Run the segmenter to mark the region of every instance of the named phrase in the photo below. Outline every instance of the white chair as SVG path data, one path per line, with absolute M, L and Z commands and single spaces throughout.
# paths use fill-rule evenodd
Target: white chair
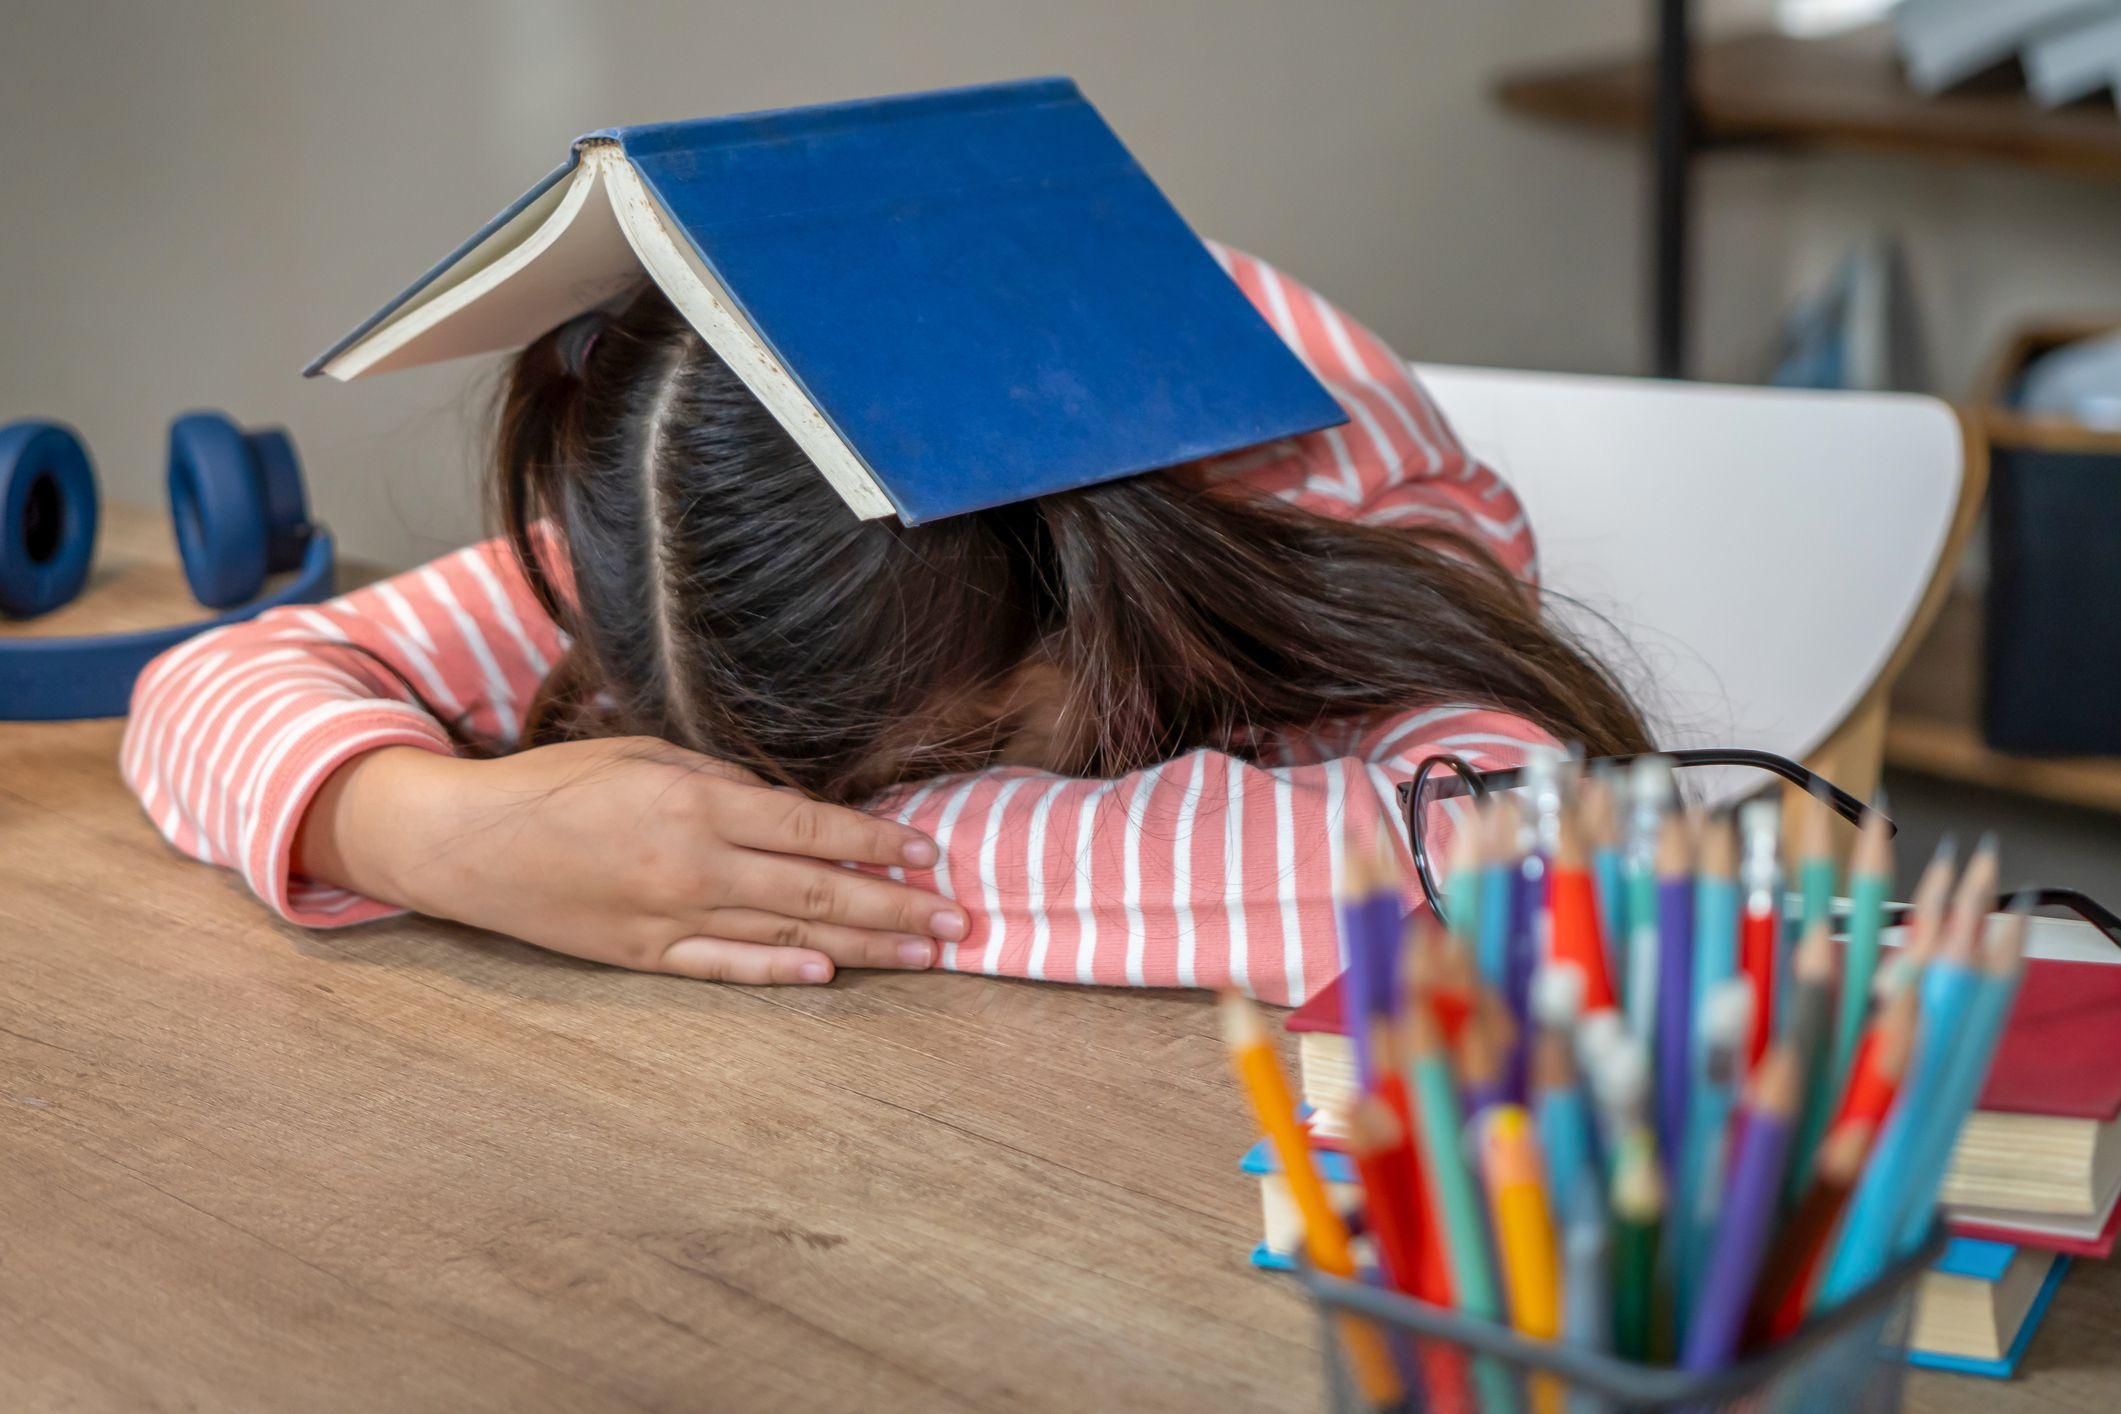
M 1881 762 L 1886 692 L 1939 606 L 1985 488 L 1985 458 L 1971 455 L 1960 420 L 1947 404 L 1927 396 L 1815 392 L 1423 365 L 1414 367 L 1468 447 L 1499 470 L 1521 496 L 1538 540 L 1542 583 L 1591 611 L 1573 615 L 1579 634 L 1613 666 L 1647 710 L 1659 746 L 1744 745 L 1807 761 L 1859 794 L 1874 787 Z

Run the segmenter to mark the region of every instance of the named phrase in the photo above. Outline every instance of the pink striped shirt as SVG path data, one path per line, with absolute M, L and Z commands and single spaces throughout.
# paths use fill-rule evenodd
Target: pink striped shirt
M 1447 750 L 1482 766 L 1514 764 L 1545 735 L 1519 717 L 1446 704 L 1265 738 L 1249 757 L 1202 749 L 1118 780 L 1085 780 L 1009 766 L 903 788 L 873 806 L 931 833 L 942 849 L 934 870 L 894 871 L 959 902 L 971 917 L 967 938 L 942 950 L 942 967 L 1107 986 L 1237 986 L 1269 1001 L 1299 1001 L 1339 970 L 1332 891 L 1342 853 L 1386 830 L 1404 853 L 1391 792 L 1428 756 Z M 451 752 L 448 736 L 378 665 L 319 643 L 354 643 L 396 668 L 436 706 L 492 737 L 516 739 L 525 708 L 562 648 L 557 628 L 537 606 L 503 541 L 488 541 L 317 607 L 288 607 L 188 641 L 155 660 L 137 681 L 120 764 L 156 828 L 188 855 L 239 871 L 264 902 L 298 925 L 334 927 L 392 914 L 391 906 L 290 873 L 295 828 L 322 781 L 353 757 L 387 745 Z M 1534 575 L 1533 539 L 1517 500 L 1494 472 L 1469 457 L 1401 361 L 1373 335 L 1308 289 L 1246 254 L 1215 247 L 1218 258 L 1266 319 L 1349 411 L 1346 425 L 1222 458 L 1212 468 L 1323 515 L 1387 525 L 1448 524 L 1482 540 L 1527 581 Z

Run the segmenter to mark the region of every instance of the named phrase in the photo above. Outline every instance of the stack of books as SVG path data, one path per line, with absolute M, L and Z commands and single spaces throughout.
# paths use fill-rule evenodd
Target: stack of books
M 1943 1191 L 1953 1240 L 1918 1289 L 1908 1359 L 1917 1366 L 2002 1378 L 2014 1372 L 2073 1256 L 2110 1256 L 2121 1221 L 2121 1063 L 2114 1041 L 2121 1018 L 2121 966 L 2036 959 L 2030 963 L 1979 1107 L 1962 1130 Z M 1361 1193 L 1338 1120 L 1356 1091 L 1354 1050 L 1341 1030 L 1342 984 L 1336 979 L 1288 1018 L 1285 1026 L 1297 1039 L 1301 1094 L 1329 1198 L 1345 1212 L 1360 1207 Z M 1241 1169 L 1260 1184 L 1264 1233 L 1251 1258 L 1260 1268 L 1285 1269 L 1302 1243 L 1302 1223 L 1268 1144 L 1263 1140 L 1242 1157 Z

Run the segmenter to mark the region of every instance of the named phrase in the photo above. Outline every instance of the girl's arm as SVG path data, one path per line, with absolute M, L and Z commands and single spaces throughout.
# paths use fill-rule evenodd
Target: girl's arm
M 1430 755 L 1448 751 L 1483 769 L 1519 764 L 1527 747 L 1549 740 L 1528 722 L 1484 709 L 1438 708 L 1386 716 L 1327 735 L 1292 734 L 1258 765 L 1221 752 L 1200 751 L 1118 780 L 1079 780 L 1011 767 L 928 783 L 879 806 L 933 836 L 943 852 L 937 869 L 905 871 L 903 878 L 956 899 L 972 917 L 965 941 L 944 947 L 938 965 L 959 970 L 1103 985 L 1237 987 L 1271 1002 L 1299 1002 L 1341 969 L 1332 899 L 1340 858 L 1385 831 L 1411 869 L 1393 790 Z
M 415 907 L 599 962 L 723 981 L 828 981 L 836 966 L 927 967 L 941 938 L 961 936 L 963 915 L 930 893 L 842 869 L 840 861 L 931 864 L 936 846 L 904 826 L 770 788 L 742 769 L 654 740 L 616 738 L 539 747 L 492 760 L 463 757 L 421 699 L 480 737 L 513 743 L 533 694 L 564 645 L 501 542 L 488 542 L 321 606 L 282 609 L 187 642 L 152 663 L 137 683 L 121 759 L 124 774 L 165 836 L 196 858 L 238 869 L 262 899 L 294 923 L 333 927 Z
M 121 757 L 122 772 L 156 826 L 176 847 L 201 860 L 237 870 L 260 898 L 286 919 L 313 927 L 349 924 L 399 911 L 393 904 L 300 877 L 290 867 L 297 830 L 313 798 L 341 766 L 386 747 L 408 747 L 445 756 L 455 754 L 448 731 L 408 691 L 479 736 L 512 742 L 520 731 L 523 711 L 561 648 L 559 633 L 529 592 L 504 542 L 490 540 L 319 606 L 289 606 L 189 640 L 150 663 L 135 685 Z

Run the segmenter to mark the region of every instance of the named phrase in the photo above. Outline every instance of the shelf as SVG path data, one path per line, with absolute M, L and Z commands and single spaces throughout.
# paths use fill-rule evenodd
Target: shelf
M 1913 656 L 1894 687 L 1885 740 L 1885 761 L 1895 768 L 2046 801 L 2121 813 L 2121 758 L 2037 758 L 2013 756 L 1991 750 L 1982 740 L 1979 724 L 1980 603 L 1970 595 L 1958 594 L 1947 601 L 1928 637 Z
M 2121 118 L 2107 100 L 2047 111 L 2035 106 L 2016 81 L 2000 78 L 1927 98 L 1905 84 L 1883 28 L 1834 39 L 1802 40 L 1774 34 L 1755 34 L 1703 41 L 1694 45 L 1692 76 L 1698 141 L 1705 144 L 1764 143 L 1847 148 L 1927 157 L 2004 160 L 2099 179 L 2121 179 Z M 1645 57 L 1505 74 L 1495 88 L 1504 107 L 1532 117 L 1585 127 L 1625 131 L 1644 129 L 1651 111 L 1653 62 Z

